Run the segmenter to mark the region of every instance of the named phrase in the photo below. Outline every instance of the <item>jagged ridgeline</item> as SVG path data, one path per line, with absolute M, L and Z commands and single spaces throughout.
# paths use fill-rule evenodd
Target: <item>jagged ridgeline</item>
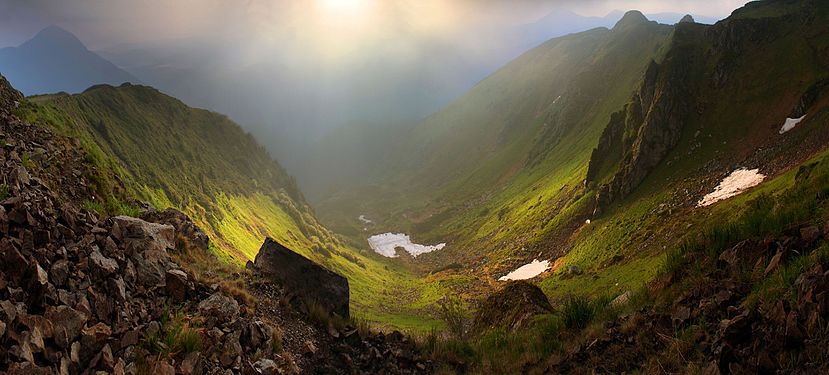
M 826 26 L 827 8 L 825 3 L 779 1 L 750 5 L 736 11 L 733 16 L 713 26 L 684 22 L 675 26 L 666 55 L 658 61 L 652 61 L 644 73 L 639 87 L 622 110 L 613 113 L 591 157 L 586 179 L 597 186 L 596 204 L 599 210 L 628 196 L 653 172 L 663 172 L 666 165 L 675 171 L 670 174 L 692 174 L 706 163 L 724 164 L 728 159 L 758 166 L 758 160 L 771 161 L 784 153 L 806 155 L 820 147 L 824 138 L 813 135 L 793 153 L 784 144 L 799 135 L 781 136 L 780 126 L 785 118 L 800 118 L 808 114 L 818 115 L 821 95 L 826 91 L 829 40 Z M 774 170 L 790 161 L 762 167 Z
M 171 206 L 180 208 L 204 224 L 221 254 L 239 261 L 254 257 L 264 237 L 270 235 L 299 250 L 334 251 L 337 239 L 317 222 L 294 181 L 254 138 L 223 115 L 191 107 L 150 87 L 126 85 L 118 87 L 105 85 L 93 86 L 79 95 L 58 94 L 33 97 L 20 109 L 24 117 L 32 122 L 46 123 L 80 140 L 102 173 L 98 181 L 103 199 L 88 202 L 88 206 L 103 213 L 116 213 L 130 208 L 114 195 L 108 196 L 111 189 L 123 184 L 131 197 L 148 202 L 159 208 Z

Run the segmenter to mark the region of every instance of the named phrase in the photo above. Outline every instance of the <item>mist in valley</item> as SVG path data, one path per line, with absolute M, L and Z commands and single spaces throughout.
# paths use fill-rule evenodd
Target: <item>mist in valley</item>
M 13 47 L 48 25 L 58 25 L 77 35 L 90 49 L 145 83 L 193 105 L 226 114 L 258 138 L 297 180 L 312 202 L 371 179 L 395 144 L 411 126 L 442 108 L 509 61 L 549 38 L 599 27 L 612 27 L 626 9 L 640 8 L 662 23 L 674 23 L 686 13 L 693 13 L 700 22 L 713 23 L 736 7 L 736 1 L 720 1 L 703 6 L 691 1 L 667 5 L 660 2 L 636 1 L 453 1 L 435 0 L 414 2 L 365 0 L 247 1 L 233 4 L 217 1 L 152 2 L 137 4 L 125 1 L 106 2 L 70 1 L 64 2 L 4 0 L 0 6 L 5 17 L 0 42 Z

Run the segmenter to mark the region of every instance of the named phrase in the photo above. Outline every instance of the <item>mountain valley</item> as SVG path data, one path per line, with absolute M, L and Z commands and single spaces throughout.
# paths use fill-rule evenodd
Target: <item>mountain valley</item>
M 21 73 L 34 62 L 6 64 L 0 49 L 0 100 L 0 373 L 116 373 L 120 374 L 461 373 L 824 373 L 829 370 L 829 241 L 829 15 L 829 4 L 816 0 L 770 0 L 749 3 L 714 24 L 697 23 L 690 15 L 671 25 L 651 21 L 641 11 L 627 11 L 616 24 L 556 37 L 528 50 L 422 121 L 344 128 L 330 135 L 304 164 L 304 174 L 322 173 L 309 195 L 260 140 L 224 114 L 193 107 L 139 81 L 113 64 L 73 63 L 74 74 L 50 67 L 42 79 L 66 82 L 68 75 L 97 83 L 50 92 Z M 80 77 L 86 67 L 111 78 Z

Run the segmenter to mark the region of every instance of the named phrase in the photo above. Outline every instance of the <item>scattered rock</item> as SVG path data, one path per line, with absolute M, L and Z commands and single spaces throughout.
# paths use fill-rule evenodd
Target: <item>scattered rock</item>
M 691 315 L 691 309 L 687 306 L 679 306 L 673 313 L 671 317 L 674 325 L 677 326 L 681 326 L 690 319 Z
M 610 307 L 617 308 L 623 306 L 628 303 L 632 295 L 631 291 L 625 291 L 625 292 L 613 299 L 609 304 Z
M 783 250 L 778 250 L 778 251 L 772 258 L 766 268 L 764 272 L 764 276 L 767 276 L 779 267 L 781 262 L 784 255 L 784 254 Z
M 189 283 L 187 274 L 183 271 L 174 269 L 166 271 L 166 289 L 168 293 L 173 299 L 176 302 L 183 302 L 189 289 Z
M 803 241 L 806 242 L 806 246 L 809 246 L 815 243 L 821 236 L 821 230 L 816 226 L 808 226 L 800 229 L 800 235 Z
M 575 276 L 582 275 L 583 271 L 581 267 L 574 265 L 570 265 L 572 266 L 568 266 L 566 271 L 566 275 L 571 276 Z
M 305 354 L 311 355 L 316 354 L 317 350 L 317 348 L 314 344 L 314 343 L 307 339 L 304 343 Z
M 232 320 L 239 316 L 239 306 L 236 301 L 220 292 L 216 292 L 209 297 L 198 304 L 198 309 L 201 315 L 205 317 L 212 322 L 224 322 Z
M 53 325 L 53 339 L 58 346 L 65 349 L 79 336 L 84 325 L 88 317 L 78 311 L 68 306 L 49 307 L 46 312 L 45 316 Z
M 115 273 L 118 269 L 118 264 L 115 260 L 104 257 L 100 252 L 96 245 L 89 257 L 90 264 L 89 267 L 97 277 L 106 277 Z
M 269 359 L 263 358 L 254 363 L 253 367 L 257 374 L 268 375 L 275 375 L 279 373 L 279 369 L 274 361 Z

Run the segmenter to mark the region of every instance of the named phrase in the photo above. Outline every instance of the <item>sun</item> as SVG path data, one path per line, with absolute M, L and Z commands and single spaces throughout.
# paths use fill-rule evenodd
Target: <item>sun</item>
M 341 15 L 346 15 L 353 16 L 365 13 L 371 7 L 372 0 L 317 0 L 319 6 L 324 11 Z
M 313 25 L 313 32 L 309 33 L 321 53 L 321 58 L 333 62 L 339 62 L 351 55 L 375 35 L 378 25 L 383 20 L 379 16 L 382 8 L 380 0 L 314 0 L 313 5 L 313 16 L 310 20 Z

